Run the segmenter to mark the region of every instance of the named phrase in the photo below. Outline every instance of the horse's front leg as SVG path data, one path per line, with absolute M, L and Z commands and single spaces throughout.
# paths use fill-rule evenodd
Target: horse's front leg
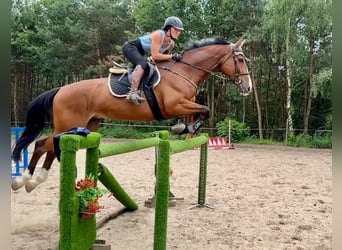
M 204 123 L 204 121 L 208 120 L 207 116 L 203 116 L 201 115 L 192 123 L 188 124 L 185 130 L 181 132 L 181 134 L 188 133 L 195 134 Z M 207 110 L 208 114 L 209 116 L 209 110 Z
M 181 109 L 180 114 L 189 116 L 194 115 L 198 116 L 198 118 L 192 123 L 186 124 L 188 125 L 182 124 L 178 124 L 174 125 L 171 129 L 174 134 L 181 134 L 192 133 L 192 134 L 196 133 L 199 129 L 204 123 L 204 122 L 210 118 L 210 112 L 208 108 L 209 107 L 192 102 L 191 103 L 190 101 L 185 104 L 181 105 L 179 109 Z

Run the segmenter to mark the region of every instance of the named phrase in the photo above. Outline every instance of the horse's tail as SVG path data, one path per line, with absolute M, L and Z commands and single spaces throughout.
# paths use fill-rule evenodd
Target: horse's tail
M 14 148 L 12 152 L 12 159 L 16 162 L 20 161 L 21 155 L 22 150 L 25 148 L 35 140 L 43 129 L 46 121 L 52 120 L 52 112 L 53 100 L 60 88 L 54 88 L 41 94 L 32 101 L 29 104 L 26 116 L 26 122 L 25 129 L 16 143 Z

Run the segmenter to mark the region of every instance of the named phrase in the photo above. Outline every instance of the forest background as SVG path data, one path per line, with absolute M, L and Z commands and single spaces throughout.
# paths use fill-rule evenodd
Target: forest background
M 316 147 L 331 147 L 332 121 L 332 0 L 326 0 L 195 0 L 152 1 L 145 0 L 13 0 L 12 9 L 11 48 L 11 77 L 12 103 L 11 116 L 12 126 L 24 126 L 26 111 L 29 102 L 35 97 L 46 90 L 84 79 L 106 77 L 113 60 L 123 64 L 128 64 L 122 56 L 121 47 L 124 42 L 162 27 L 164 21 L 167 16 L 176 15 L 182 19 L 185 30 L 178 41 L 175 50 L 179 52 L 185 49 L 190 40 L 218 36 L 222 36 L 234 43 L 240 37 L 246 38 L 244 52 L 250 60 L 249 67 L 253 83 L 253 93 L 247 97 L 240 96 L 229 81 L 210 77 L 202 85 L 196 101 L 206 105 L 210 108 L 212 116 L 203 129 L 211 134 L 225 136 L 228 119 L 232 119 L 235 124 L 244 124 L 232 133 L 236 135 L 248 130 L 248 137 L 281 142 L 295 141 L 309 137 L 324 138 L 324 142 Z M 146 123 L 134 123 L 135 125 L 159 127 L 172 125 L 176 120 Z M 132 122 L 104 121 L 104 127 L 133 125 Z

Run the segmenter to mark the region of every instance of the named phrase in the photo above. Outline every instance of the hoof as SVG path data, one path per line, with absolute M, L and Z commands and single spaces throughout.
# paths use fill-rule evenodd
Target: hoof
M 172 133 L 175 134 L 180 134 L 186 129 L 186 125 L 183 123 L 179 123 L 181 124 L 177 124 L 171 127 Z
M 12 180 L 11 186 L 14 191 L 19 189 L 25 185 L 32 177 L 32 176 L 27 169 L 23 174 L 22 176 L 19 176 Z
M 13 178 L 11 185 L 12 190 L 15 191 L 19 189 L 25 185 L 24 181 L 22 181 L 22 178 L 18 177 L 14 179 Z
M 29 193 L 36 188 L 37 185 L 35 181 L 30 180 L 30 181 L 25 184 L 25 189 L 27 193 Z

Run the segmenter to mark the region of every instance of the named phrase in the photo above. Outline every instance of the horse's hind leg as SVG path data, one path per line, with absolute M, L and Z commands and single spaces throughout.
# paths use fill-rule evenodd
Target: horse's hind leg
M 55 153 L 52 151 L 48 151 L 45 159 L 43 165 L 38 174 L 34 179 L 30 179 L 29 181 L 25 183 L 25 190 L 28 192 L 30 192 L 38 186 L 38 185 L 47 180 L 48 176 L 48 172 L 51 167 L 53 161 L 56 157 Z
M 53 135 L 51 135 L 51 136 L 47 138 L 40 144 L 38 146 L 36 150 L 39 151 L 41 155 L 45 153 L 46 153 L 46 156 L 42 167 L 34 179 L 30 179 L 29 181 L 25 183 L 25 188 L 27 192 L 30 192 L 35 188 L 41 183 L 45 181 L 48 177 L 48 172 L 50 169 L 53 162 L 56 157 L 54 150 L 53 139 Z
M 36 167 L 37 163 L 41 157 L 45 152 L 42 152 L 41 147 L 41 145 L 45 142 L 47 138 L 46 138 L 36 141 L 34 151 L 29 163 L 28 167 L 22 175 L 13 179 L 11 184 L 12 190 L 16 190 L 22 187 L 31 179 Z
M 24 173 L 20 176 L 12 180 L 12 185 L 11 183 L 12 190 L 16 190 L 22 187 L 26 184 L 31 180 L 35 170 L 37 164 L 40 158 L 48 151 L 48 147 L 46 147 L 46 144 L 52 140 L 48 138 L 44 138 L 36 141 L 34 151 L 30 161 L 28 167 Z M 47 171 L 50 167 L 54 158 L 53 157 L 52 161 L 48 155 L 46 160 L 45 161 L 45 168 Z
M 94 118 L 91 118 L 88 122 L 87 127 L 90 131 L 95 132 L 98 130 L 100 123 L 101 119 L 93 117 Z

